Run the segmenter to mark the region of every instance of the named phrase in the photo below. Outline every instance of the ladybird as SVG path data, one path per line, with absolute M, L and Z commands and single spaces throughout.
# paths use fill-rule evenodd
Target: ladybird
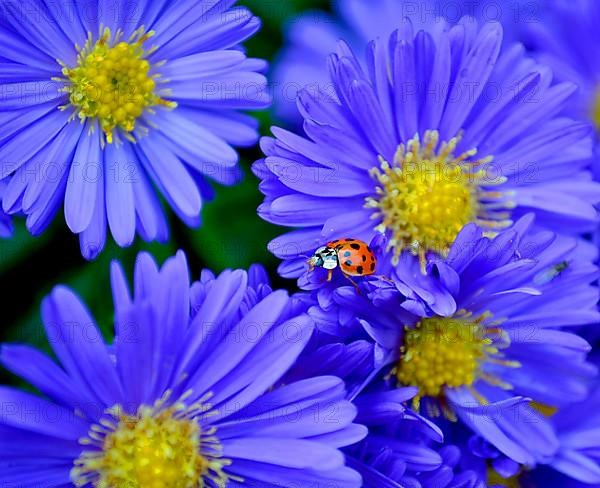
M 317 249 L 308 262 L 310 271 L 317 267 L 321 267 L 328 270 L 327 281 L 331 281 L 334 269 L 339 267 L 343 275 L 352 281 L 351 277 L 365 276 L 374 274 L 376 270 L 376 259 L 374 254 L 368 245 L 362 241 L 355 239 L 348 238 L 346 239 L 340 239 L 329 242 L 324 246 Z

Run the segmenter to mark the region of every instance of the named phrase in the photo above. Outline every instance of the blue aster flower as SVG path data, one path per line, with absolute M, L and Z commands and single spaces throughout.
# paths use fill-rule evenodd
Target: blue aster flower
M 43 322 L 58 363 L 33 348 L 19 345 L 3 345 L 0 354 L 2 364 L 36 388 L 44 397 L 1 386 L 0 451 L 3 460 L 0 481 L 5 485 L 88 486 L 258 487 L 327 485 L 361 487 L 360 475 L 344 465 L 344 455 L 337 449 L 360 440 L 366 433 L 363 427 L 352 423 L 357 409 L 346 400 L 343 380 L 332 376 L 311 377 L 271 389 L 296 360 L 310 338 L 313 326 L 300 303 L 281 291 L 272 291 L 260 269 L 224 272 L 216 276 L 206 270 L 190 287 L 187 264 L 181 252 L 159 269 L 147 254 L 140 255 L 135 270 L 134 295 L 130 294 L 122 269 L 117 264 L 111 269 L 116 328 L 114 345 L 106 345 L 91 315 L 73 292 L 58 286 L 42 304 Z
M 480 487 L 479 480 L 473 471 L 463 469 L 460 465 L 461 453 L 457 446 L 443 445 L 444 436 L 436 425 L 410 409 L 409 402 L 419 392 L 414 386 L 390 390 L 386 389 L 380 375 L 374 373 L 375 347 L 372 343 L 362 340 L 347 343 L 329 342 L 326 336 L 317 337 L 304 352 L 284 380 L 295 381 L 311 376 L 332 375 L 342 378 L 348 387 L 347 397 L 358 408 L 357 421 L 369 427 L 369 434 L 362 442 L 344 449 L 348 465 L 360 472 L 363 478 L 363 488 L 396 488 L 400 486 L 410 488 L 442 488 L 449 486 Z
M 295 102 L 299 91 L 306 87 L 315 91 L 319 88 L 334 96 L 334 90 L 322 66 L 340 38 L 345 39 L 355 52 L 362 52 L 365 46 L 371 39 L 388 36 L 402 24 L 404 18 L 410 16 L 416 27 L 435 27 L 441 17 L 455 23 L 464 15 L 473 16 L 481 21 L 498 21 L 504 25 L 506 38 L 516 39 L 521 27 L 538 21 L 540 6 L 536 0 L 481 0 L 475 2 L 471 0 L 421 0 L 417 2 L 407 2 L 392 0 L 375 0 L 368 2 L 357 0 L 334 0 L 333 5 L 334 15 L 318 10 L 306 12 L 293 19 L 285 29 L 286 43 L 279 54 L 273 70 L 275 112 L 279 118 L 288 123 L 298 125 L 302 124 L 302 117 L 297 111 Z
M 304 89 L 298 100 L 304 120 L 304 136 L 273 127 L 274 138 L 263 138 L 262 148 L 267 157 L 254 165 L 266 198 L 258 213 L 267 221 L 296 229 L 271 241 L 270 250 L 284 261 L 279 270 L 284 277 L 297 277 L 305 271 L 305 257 L 331 239 L 350 237 L 369 242 L 380 233 L 386 234 L 393 262 L 412 272 L 413 255 L 418 257 L 423 271 L 432 255 L 446 255 L 460 229 L 471 221 L 490 234 L 506 228 L 527 212 L 536 211 L 538 226 L 573 234 L 593 229 L 599 218 L 592 204 L 600 199 L 600 186 L 591 180 L 589 165 L 592 144 L 589 125 L 556 115 L 568 102 L 576 86 L 569 83 L 554 84 L 551 71 L 524 55 L 522 45 L 507 45 L 501 55 L 502 29 L 498 23 L 486 23 L 479 29 L 472 20 L 464 19 L 456 25 L 415 33 L 408 23 L 386 40 L 376 40 L 368 45 L 365 70 L 345 42 L 329 60 L 329 69 L 336 96 Z
M 350 285 L 334 295 L 337 305 L 352 310 L 363 330 L 364 338 L 376 344 L 376 369 L 389 368 L 389 389 L 412 386 L 419 388 L 413 403 L 415 409 L 429 416 L 457 420 L 497 450 L 489 459 L 502 456 L 526 467 L 550 463 L 560 448 L 560 440 L 552 424 L 541 412 L 548 408 L 562 408 L 587 398 L 589 380 L 597 374 L 596 368 L 585 360 L 591 346 L 576 333 L 575 327 L 598 323 L 600 316 L 597 309 L 598 289 L 593 283 L 597 278 L 597 269 L 580 249 L 578 239 L 535 230 L 532 216 L 527 216 L 518 221 L 512 229 L 501 232 L 494 240 L 484 236 L 476 225 L 470 224 L 460 233 L 447 259 L 430 264 L 428 272 L 437 285 L 437 292 L 419 305 L 419 289 L 407 297 L 407 284 L 385 279 L 363 283 L 359 296 Z M 445 314 L 436 313 L 427 303 L 444 302 Z
M 230 185 L 239 178 L 238 155 L 232 147 L 253 145 L 257 139 L 257 121 L 237 110 L 264 108 L 268 103 L 263 61 L 247 58 L 238 45 L 257 31 L 261 23 L 245 7 L 233 7 L 235 0 L 186 0 L 178 2 L 159 0 L 136 2 L 116 0 L 48 3 L 38 0 L 20 2 L 0 1 L 1 40 L 0 114 L 3 130 L 0 140 L 0 178 L 6 186 L 2 198 L 2 208 L 7 214 L 24 213 L 31 233 L 42 233 L 64 201 L 64 216 L 69 229 L 80 236 L 82 254 L 91 259 L 103 248 L 108 228 L 119 246 L 131 245 L 137 231 L 144 240 L 167 239 L 167 222 L 158 196 L 159 192 L 186 225 L 199 226 L 203 195 L 208 195 L 208 180 Z

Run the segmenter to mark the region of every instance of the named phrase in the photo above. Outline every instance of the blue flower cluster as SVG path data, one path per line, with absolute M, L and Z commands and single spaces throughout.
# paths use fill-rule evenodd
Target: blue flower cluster
M 124 270 L 115 262 L 111 270 L 115 338 L 108 341 L 82 301 L 67 287 L 57 286 L 42 303 L 42 320 L 53 355 L 22 345 L 1 345 L 0 364 L 32 386 L 32 391 L 0 386 L 0 487 L 193 488 L 474 488 L 502 486 L 600 486 L 600 418 L 598 250 L 596 240 L 600 199 L 600 61 L 594 48 L 600 45 L 600 4 L 595 0 L 483 1 L 474 6 L 468 1 L 335 0 L 333 14 L 311 12 L 291 25 L 272 78 L 284 89 L 275 95 L 275 112 L 283 122 L 259 142 L 265 157 L 252 164 L 265 200 L 257 210 L 262 219 L 288 229 L 268 245 L 280 260 L 279 275 L 297 280 L 297 291 L 273 290 L 262 265 L 215 274 L 205 269 L 193 283 L 183 251 L 159 266 L 148 253 L 138 255 L 131 290 Z M 0 0 L 0 237 L 11 237 L 11 215 L 23 216 L 31 234 L 43 233 L 63 204 L 66 224 L 80 239 L 82 256 L 91 260 L 103 249 L 109 232 L 120 247 L 132 244 L 137 233 L 145 240 L 168 240 L 164 202 L 189 226 L 199 225 L 202 203 L 211 195 L 210 180 L 229 185 L 240 180 L 237 148 L 258 142 L 258 122 L 242 111 L 264 109 L 271 103 L 264 61 L 247 57 L 241 44 L 259 30 L 260 20 L 234 0 L 84 0 L 74 3 Z

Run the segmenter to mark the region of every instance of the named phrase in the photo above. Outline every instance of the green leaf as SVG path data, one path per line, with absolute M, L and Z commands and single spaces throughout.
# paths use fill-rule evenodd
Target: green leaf
M 281 233 L 280 229 L 262 220 L 257 214 L 257 208 L 262 201 L 262 196 L 258 190 L 258 180 L 247 170 L 243 182 L 234 187 L 228 188 L 223 187 L 217 188 L 215 200 L 206 204 L 203 211 L 203 224 L 201 228 L 195 231 L 189 231 L 194 250 L 202 259 L 210 269 L 217 272 L 227 268 L 247 268 L 250 264 L 258 262 L 268 267 L 276 267 L 277 261 L 267 249 L 268 242 Z
M 27 230 L 23 219 L 17 218 L 15 221 L 15 227 L 13 236 L 9 239 L 0 239 L 0 275 L 4 272 L 21 264 L 28 256 L 48 243 L 56 232 L 56 226 L 50 226 L 41 236 L 37 237 L 32 236 Z

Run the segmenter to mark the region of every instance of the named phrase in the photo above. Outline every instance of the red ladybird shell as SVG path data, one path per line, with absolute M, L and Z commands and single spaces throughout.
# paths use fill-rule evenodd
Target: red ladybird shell
M 339 265 L 343 273 L 350 276 L 364 276 L 374 274 L 376 269 L 376 259 L 370 247 L 364 242 L 360 240 L 347 238 L 335 240 L 327 243 L 327 247 L 336 248 Z

